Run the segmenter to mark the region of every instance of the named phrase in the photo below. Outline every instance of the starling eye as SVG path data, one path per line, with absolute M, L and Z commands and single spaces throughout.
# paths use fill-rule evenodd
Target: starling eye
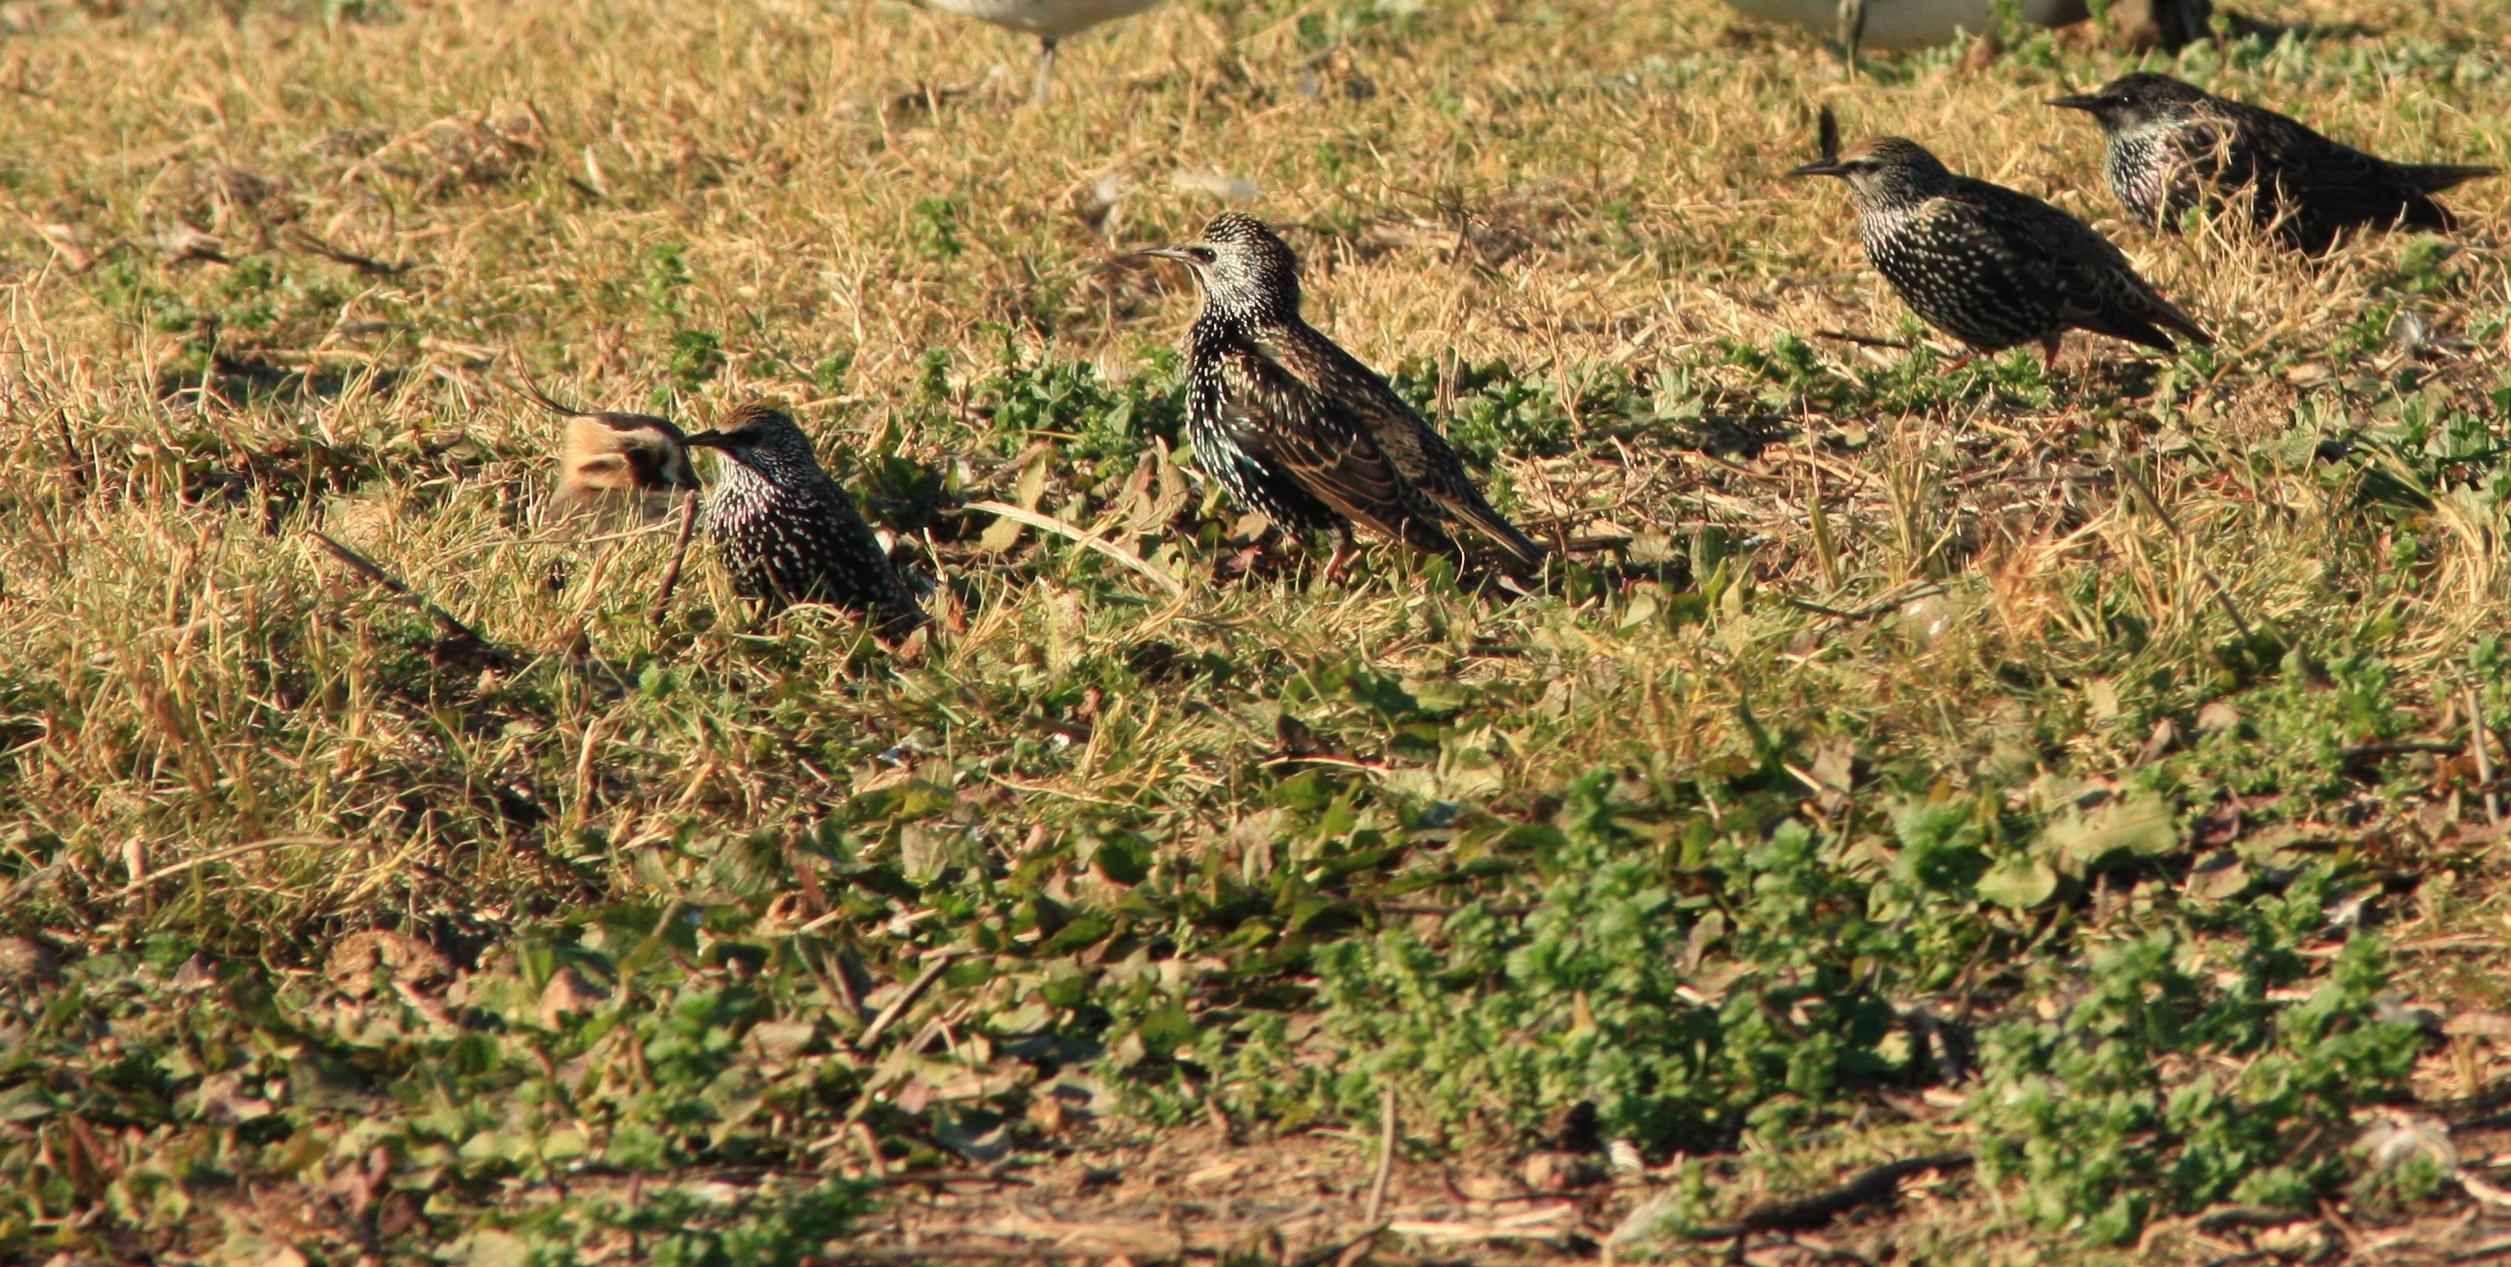
M 1213 250 L 1203 247 L 1192 247 L 1189 252 L 1196 260 L 1207 264 L 1215 261 L 1217 257 Z

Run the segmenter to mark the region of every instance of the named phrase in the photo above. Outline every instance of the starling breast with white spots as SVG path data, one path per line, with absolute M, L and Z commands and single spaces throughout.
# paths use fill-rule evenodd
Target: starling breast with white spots
M 752 403 L 735 410 L 719 429 L 688 436 L 688 445 L 716 449 L 725 457 L 705 507 L 705 524 L 738 591 L 775 609 L 798 601 L 827 603 L 874 616 L 887 636 L 902 633 L 921 620 L 921 611 L 847 491 L 823 470 L 809 441 L 790 417 L 769 407 Z

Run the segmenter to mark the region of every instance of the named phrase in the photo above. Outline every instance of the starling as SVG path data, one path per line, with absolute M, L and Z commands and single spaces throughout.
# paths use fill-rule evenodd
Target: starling
M 589 523 L 601 529 L 641 525 L 663 517 L 677 493 L 698 488 L 687 456 L 685 435 L 674 424 L 663 418 L 638 414 L 583 411 L 560 403 L 527 382 L 526 392 L 542 406 L 568 419 L 555 488 L 543 511 L 543 522 L 551 525 Z
M 1837 176 L 1847 181 L 1867 257 L 1924 320 L 1980 353 L 2036 342 L 2053 362 L 2062 337 L 2070 328 L 2092 331 L 2167 351 L 2175 347 L 2170 331 L 2208 345 L 2213 338 L 2147 284 L 2118 249 L 2088 226 L 2049 204 L 1998 185 L 1954 174 L 1923 148 L 1905 139 L 1883 137 L 1791 170 L 1789 176 Z
M 2455 218 L 2430 195 L 2496 171 L 2482 166 L 2398 164 L 2341 144 L 2282 114 L 2217 96 L 2166 75 L 2136 72 L 2093 93 L 2056 98 L 2051 105 L 2088 112 L 2101 124 L 2107 139 L 2106 174 L 2113 191 L 2134 219 L 2172 231 L 2189 208 L 2247 202 L 2251 221 L 2290 247 L 2314 255 L 2325 254 L 2349 229 L 2404 226 L 2446 232 L 2456 227 Z
M 1520 569 L 1537 569 L 1546 552 L 1486 502 L 1454 449 L 1373 372 L 1301 319 L 1297 261 L 1284 241 L 1252 217 L 1231 211 L 1211 221 L 1200 240 L 1143 252 L 1187 264 L 1201 288 L 1204 305 L 1190 332 L 1189 432 L 1199 465 L 1241 501 L 1290 531 L 1336 530 L 1339 540 L 1326 574 L 1336 576 L 1350 551 L 1354 524 L 1428 552 L 1461 554 L 1460 526 L 1490 540 Z
M 705 522 L 738 592 L 775 610 L 793 602 L 823 602 L 875 616 L 885 637 L 901 636 L 922 620 L 919 607 L 845 489 L 823 470 L 808 439 L 788 415 L 754 402 L 735 409 L 718 429 L 686 436 L 688 446 L 717 449 L 725 458 L 705 506 Z
M 1060 39 L 1094 26 L 1152 8 L 1163 0 L 928 0 L 933 6 L 949 12 L 1038 36 L 1043 46 L 1035 80 L 1034 97 L 1042 105 L 1047 99 L 1051 75 Z

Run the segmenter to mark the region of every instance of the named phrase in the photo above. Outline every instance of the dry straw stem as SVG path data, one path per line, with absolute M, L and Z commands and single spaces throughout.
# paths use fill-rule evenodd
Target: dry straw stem
M 1182 598 L 1185 592 L 1183 586 L 1168 574 L 1134 554 L 1093 533 L 1048 515 L 999 501 L 979 500 L 968 504 L 967 509 L 993 515 L 1073 541 L 1111 559 L 1160 586 L 1172 598 Z
M 519 658 L 497 646 L 470 626 L 428 598 L 418 593 L 372 560 L 322 531 L 309 529 L 308 535 L 361 575 L 428 616 L 450 634 L 476 647 L 494 662 L 510 667 L 520 663 Z
M 650 614 L 651 620 L 660 621 L 668 610 L 684 567 L 698 514 L 700 494 L 694 491 L 683 494 L 680 517 L 675 532 L 670 560 L 662 576 Z

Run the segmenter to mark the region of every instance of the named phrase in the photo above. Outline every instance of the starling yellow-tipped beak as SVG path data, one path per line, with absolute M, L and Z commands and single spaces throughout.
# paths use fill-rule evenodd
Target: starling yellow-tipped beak
M 682 438 L 683 446 L 694 448 L 712 448 L 722 450 L 729 450 L 731 446 L 730 438 L 720 430 L 709 430 L 687 435 Z
M 1168 259 L 1191 264 L 1196 262 L 1189 245 L 1181 244 L 1146 248 L 1135 253 L 1136 259 Z
M 1785 175 L 1791 178 L 1799 178 L 1813 176 L 1825 176 L 1842 177 L 1846 176 L 1848 169 L 1833 158 L 1826 158 L 1791 169 Z
M 2097 95 L 2086 94 L 2064 96 L 2047 101 L 2048 106 L 2092 112 L 2097 112 L 2109 104 L 2105 99 Z

